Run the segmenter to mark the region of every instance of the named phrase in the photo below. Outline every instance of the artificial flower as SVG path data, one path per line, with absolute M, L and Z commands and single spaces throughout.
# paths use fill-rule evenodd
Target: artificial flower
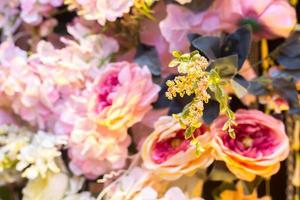
M 34 135 L 32 140 L 29 144 L 22 148 L 21 148 L 20 152 L 17 156 L 17 161 L 16 168 L 18 171 L 22 171 L 22 176 L 30 179 L 34 179 L 39 176 L 45 178 L 48 172 L 59 173 L 60 171 L 57 163 L 57 159 L 61 156 L 61 152 L 59 150 L 60 147 L 67 144 L 67 138 L 63 136 L 59 136 L 51 135 L 44 132 L 40 131 L 35 135 Z
M 257 110 L 238 110 L 235 114 L 236 120 L 235 118 L 236 125 L 234 128 L 236 137 L 234 140 L 227 132 L 222 129 L 228 117 L 221 116 L 216 119 L 211 126 L 211 132 L 215 135 L 213 145 L 216 152 L 216 156 L 218 160 L 223 160 L 230 171 L 239 178 L 243 180 L 252 181 L 258 175 L 264 177 L 269 177 L 277 172 L 280 167 L 280 161 L 284 160 L 287 156 L 289 151 L 289 145 L 288 138 L 286 135 L 283 123 L 276 119 Z
M 47 173 L 45 177 L 39 177 L 33 180 L 30 180 L 27 184 L 23 189 L 22 191 L 23 195 L 23 200 L 55 200 L 62 200 L 67 189 L 68 185 L 68 177 L 66 174 L 62 173 Z
M 104 25 L 108 21 L 112 22 L 116 20 L 118 18 L 123 16 L 124 14 L 129 12 L 131 7 L 135 4 L 133 0 L 117 0 L 113 1 L 107 0 L 65 0 L 65 3 L 70 4 L 69 8 L 72 9 L 76 9 L 78 10 L 78 14 L 83 16 L 85 19 L 90 20 L 97 20 L 99 24 Z
M 155 130 L 146 139 L 142 148 L 141 153 L 143 160 L 143 164 L 147 169 L 152 170 L 156 174 L 161 177 L 168 180 L 174 180 L 185 174 L 189 174 L 194 172 L 198 169 L 204 169 L 210 165 L 213 161 L 212 148 L 210 147 L 211 135 L 205 127 L 204 125 L 197 129 L 194 133 L 195 137 L 199 142 L 202 149 L 199 156 L 196 155 L 196 149 L 195 145 L 190 144 L 190 140 L 186 140 L 184 136 L 184 131 L 176 120 L 169 116 L 163 116 L 155 123 Z
M 288 37 L 294 28 L 296 24 L 296 14 L 295 9 L 291 6 L 287 0 L 267 0 L 263 1 L 257 0 L 252 1 L 236 0 L 216 0 L 214 4 L 210 9 L 218 12 L 221 23 L 221 28 L 228 32 L 232 32 L 240 26 L 247 24 L 251 25 L 256 37 L 261 38 L 263 37 L 268 38 L 284 37 Z
M 68 174 L 62 172 L 60 173 L 48 173 L 44 178 L 40 177 L 34 180 L 30 180 L 22 191 L 23 196 L 23 200 L 81 200 L 95 200 L 95 198 L 91 196 L 91 193 L 86 191 L 79 192 L 82 188 L 85 179 L 78 177 L 69 177 Z
M 93 179 L 111 170 L 115 170 L 124 167 L 127 157 L 127 148 L 130 143 L 130 139 L 127 133 L 127 129 L 142 119 L 147 112 L 151 110 L 151 103 L 155 101 L 160 87 L 153 83 L 151 77 L 151 73 L 145 65 L 142 69 L 134 63 L 122 62 L 108 64 L 102 71 L 97 79 L 81 95 L 73 97 L 79 106 L 70 105 L 64 116 L 70 116 L 74 115 L 79 116 L 74 122 L 75 125 L 71 135 L 69 154 L 71 161 L 70 166 L 74 173 L 78 175 L 83 174 L 89 178 Z M 78 106 L 79 110 L 73 108 Z
M 151 74 L 149 70 L 146 66 L 140 67 L 137 64 L 125 62 L 109 63 L 102 72 L 98 79 L 95 81 L 93 89 L 93 95 L 91 105 L 92 112 L 96 115 L 98 123 L 103 126 L 105 126 L 111 130 L 127 129 L 128 128 L 137 122 L 141 120 L 146 113 L 152 109 L 151 105 L 157 98 L 160 87 L 152 82 Z
M 130 139 L 127 134 L 127 132 L 123 130 L 119 130 L 113 131 L 109 130 L 105 127 L 99 126 L 95 119 L 86 118 L 81 120 L 82 121 L 77 121 L 76 125 L 71 133 L 70 140 L 69 149 L 68 153 L 71 160 L 69 165 L 74 174 L 79 175 L 84 175 L 88 178 L 93 179 L 97 178 L 99 175 L 103 175 L 111 170 L 115 170 L 124 167 L 127 157 L 127 148 L 130 143 Z
M 87 28 L 80 24 L 76 23 L 72 26 L 67 26 L 68 30 L 74 39 L 61 38 L 66 47 L 59 49 L 55 48 L 51 43 L 44 41 L 40 41 L 37 46 L 37 52 L 27 58 L 26 52 L 15 46 L 12 42 L 8 41 L 1 44 L 0 49 L 0 94 L 1 98 L 0 105 L 7 107 L 11 109 L 24 120 L 37 127 L 42 130 L 49 129 L 53 132 L 63 134 L 69 133 L 64 129 L 64 125 L 71 122 L 63 121 L 62 115 L 62 111 L 65 107 L 66 101 L 69 101 L 71 95 L 77 93 L 85 88 L 88 82 L 92 82 L 99 72 L 98 68 L 110 55 L 118 50 L 118 45 L 115 40 L 104 35 L 91 33 Z

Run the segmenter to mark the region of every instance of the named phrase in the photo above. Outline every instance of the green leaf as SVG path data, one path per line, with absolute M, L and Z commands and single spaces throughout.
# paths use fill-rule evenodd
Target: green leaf
M 191 126 L 187 128 L 184 134 L 186 140 L 187 139 L 188 139 L 192 137 L 192 135 L 194 132 L 196 128 Z

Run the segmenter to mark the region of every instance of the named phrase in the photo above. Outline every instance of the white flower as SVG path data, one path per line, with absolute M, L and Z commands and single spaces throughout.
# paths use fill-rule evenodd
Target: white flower
M 52 174 L 54 173 L 47 173 L 47 175 L 45 178 L 39 177 L 33 180 L 29 180 L 27 184 L 23 190 L 22 191 L 23 195 L 23 199 L 21 200 L 62 200 L 66 190 L 67 190 L 68 184 L 68 177 L 66 174 L 62 173 Z
M 41 131 L 39 131 L 34 137 L 31 143 L 25 147 L 21 149 L 20 154 L 17 156 L 18 162 L 15 168 L 19 171 L 23 171 L 22 176 L 29 179 L 33 179 L 39 176 L 39 175 L 44 178 L 49 170 L 50 171 L 55 173 L 59 173 L 61 171 L 57 165 L 56 160 L 61 154 L 58 148 L 62 145 L 67 144 L 67 140 L 66 136 L 61 136 L 51 135 Z
M 20 128 L 14 125 L 2 125 L 0 128 L 0 170 L 1 174 L 5 169 L 11 168 L 17 161 L 17 157 L 20 151 L 23 147 L 27 146 L 30 141 L 33 134 L 27 130 L 23 128 Z
M 77 193 L 82 187 L 84 179 L 77 177 L 70 178 L 66 173 L 59 173 L 55 174 L 48 171 L 45 178 L 39 177 L 33 180 L 30 180 L 22 191 L 23 195 L 23 200 L 95 200 L 95 198 L 91 196 L 91 192 L 85 192 Z

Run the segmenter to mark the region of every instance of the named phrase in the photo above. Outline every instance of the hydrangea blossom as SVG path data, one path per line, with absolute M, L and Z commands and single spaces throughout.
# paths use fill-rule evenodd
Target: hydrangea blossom
M 114 21 L 118 18 L 123 16 L 124 14 L 129 12 L 131 7 L 135 4 L 133 0 L 113 0 L 115 1 L 107 0 L 66 0 L 66 3 L 69 4 L 71 9 L 77 9 L 79 15 L 83 15 L 84 18 L 88 20 L 97 20 L 99 24 L 103 25 L 108 21 Z
M 113 39 L 100 34 L 93 34 L 86 28 L 80 25 L 76 24 L 68 27 L 69 32 L 73 35 L 74 40 L 62 38 L 66 46 L 61 49 L 56 49 L 50 42 L 40 41 L 37 46 L 37 52 L 27 58 L 26 52 L 17 47 L 10 41 L 5 42 L 0 45 L 0 97 L 1 95 L 0 105 L 9 107 L 24 120 L 28 122 L 32 125 L 44 130 L 49 129 L 57 133 L 67 133 L 62 125 L 61 114 L 65 104 L 69 99 L 70 95 L 77 93 L 84 88 L 89 81 L 93 81 L 94 78 L 99 72 L 98 68 L 108 56 L 118 50 L 118 43 Z

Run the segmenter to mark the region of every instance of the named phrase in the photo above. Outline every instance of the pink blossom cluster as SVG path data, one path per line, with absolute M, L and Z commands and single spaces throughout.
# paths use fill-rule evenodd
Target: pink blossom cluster
M 120 169 L 126 164 L 127 154 L 127 148 L 131 141 L 127 132 L 129 127 L 137 122 L 141 121 L 145 114 L 151 110 L 151 105 L 156 99 L 160 88 L 152 82 L 151 74 L 147 67 L 141 67 L 136 64 L 125 62 L 118 62 L 109 64 L 102 69 L 97 79 L 79 96 L 74 97 L 74 102 L 70 106 L 70 114 L 67 116 L 78 116 L 75 122 L 73 131 L 71 132 L 69 154 L 71 161 L 70 167 L 77 175 L 84 174 L 90 178 L 95 178 L 100 175 L 105 173 L 112 169 Z M 72 108 L 77 107 L 77 111 Z
M 73 34 L 74 40 L 66 39 L 62 38 L 62 41 L 66 44 L 64 48 L 60 49 L 55 48 L 51 43 L 44 41 L 40 41 L 37 46 L 37 52 L 29 56 L 26 52 L 15 46 L 12 42 L 8 41 L 1 44 L 0 58 L 1 62 L 0 68 L 1 80 L 1 105 L 10 108 L 24 120 L 41 129 L 50 129 L 57 133 L 65 133 L 57 119 L 60 116 L 64 105 L 71 95 L 76 93 L 83 89 L 88 82 L 93 80 L 99 70 L 96 68 L 99 67 L 102 59 L 104 59 L 112 53 L 118 51 L 118 44 L 113 39 L 103 35 L 92 35 L 84 36 L 89 30 L 80 25 L 68 26 L 69 33 Z

